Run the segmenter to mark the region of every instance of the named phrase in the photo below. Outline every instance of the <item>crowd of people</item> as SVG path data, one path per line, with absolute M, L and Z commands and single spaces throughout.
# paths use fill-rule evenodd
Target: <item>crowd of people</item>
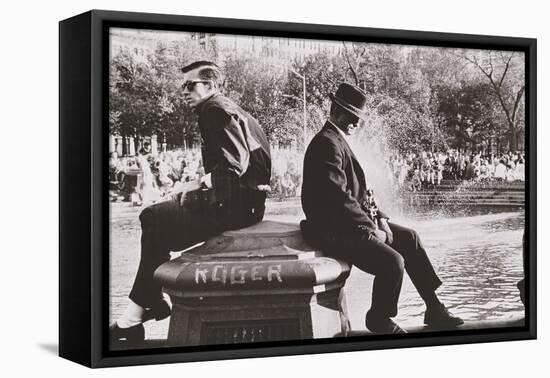
M 390 170 L 394 180 L 400 187 L 415 191 L 428 187 L 435 187 L 441 184 L 442 180 L 463 181 L 525 181 L 525 158 L 523 153 L 515 152 L 504 153 L 500 155 L 476 153 L 471 154 L 457 151 L 448 151 L 447 153 L 431 152 L 412 153 L 400 155 L 394 155 L 390 157 L 389 164 Z
M 178 182 L 188 182 L 205 174 L 199 149 L 178 149 L 154 154 L 151 150 L 150 145 L 146 141 L 136 156 L 121 157 L 115 152 L 111 153 L 109 164 L 109 173 L 111 194 L 113 198 L 123 196 L 125 200 L 135 202 L 156 202 L 171 192 Z
M 188 149 L 176 149 L 156 154 L 152 153 L 149 145 L 145 143 L 136 156 L 119 157 L 116 151 L 110 154 L 109 173 L 112 199 L 122 197 L 127 201 L 138 203 L 158 201 L 170 193 L 178 182 L 188 182 L 200 177 L 205 174 L 201 158 L 200 148 Z M 272 171 L 269 196 L 280 200 L 300 195 L 301 187 L 303 157 L 301 153 L 294 149 L 279 148 L 275 147 L 272 150 Z
M 272 172 L 270 185 L 271 189 L 269 196 L 281 200 L 284 198 L 299 196 L 301 191 L 303 163 L 303 154 L 292 148 L 272 148 Z
M 472 154 L 456 151 L 450 151 L 446 153 L 432 152 L 411 153 L 391 156 L 388 162 L 389 171 L 393 180 L 400 189 L 415 191 L 440 185 L 443 180 L 460 181 L 525 181 L 525 158 L 523 153 L 485 154 L 478 153 Z M 127 201 L 138 202 L 155 202 L 169 194 L 178 182 L 188 182 L 205 174 L 202 163 L 200 149 L 178 149 L 153 154 L 146 141 L 136 156 L 126 157 L 119 157 L 116 152 L 112 152 L 109 164 L 111 186 L 113 198 L 122 195 Z M 302 181 L 303 155 L 295 149 L 273 147 L 272 152 L 272 171 L 269 196 L 280 200 L 300 195 Z

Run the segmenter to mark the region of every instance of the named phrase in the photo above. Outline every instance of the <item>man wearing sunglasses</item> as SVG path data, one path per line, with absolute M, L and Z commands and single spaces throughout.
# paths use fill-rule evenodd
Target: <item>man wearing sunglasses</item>
M 141 243 L 141 258 L 138 270 L 129 298 L 129 303 L 125 312 L 110 328 L 112 344 L 118 345 L 122 342 L 136 343 L 144 339 L 143 322 L 152 319 L 161 320 L 169 316 L 170 308 L 163 298 L 161 287 L 153 278 L 154 271 L 163 263 L 170 259 L 170 251 L 181 251 L 226 230 L 244 228 L 262 220 L 265 208 L 265 201 L 271 174 L 271 163 L 270 150 L 266 135 L 253 117 L 220 93 L 223 78 L 220 68 L 212 62 L 198 61 L 182 68 L 183 79 L 182 90 L 183 100 L 198 114 L 198 124 L 202 138 L 202 158 L 206 174 L 197 180 L 181 184 L 170 200 L 155 204 L 144 209 L 140 215 L 142 232 Z

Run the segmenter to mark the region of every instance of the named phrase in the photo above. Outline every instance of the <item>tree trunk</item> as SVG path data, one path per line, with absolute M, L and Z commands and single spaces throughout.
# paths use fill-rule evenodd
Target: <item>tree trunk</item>
M 509 141 L 509 148 L 511 152 L 516 152 L 517 148 L 517 139 L 516 130 L 513 124 L 511 122 L 509 125 L 508 137 Z

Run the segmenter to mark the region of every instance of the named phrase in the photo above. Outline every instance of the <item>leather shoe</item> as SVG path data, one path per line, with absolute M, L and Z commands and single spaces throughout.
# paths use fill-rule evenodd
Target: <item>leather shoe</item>
M 162 320 L 170 316 L 171 312 L 171 308 L 169 304 L 163 299 L 157 303 L 148 308 L 146 308 L 143 317 L 143 322 L 154 319 L 158 321 Z
M 396 324 L 392 319 L 385 317 L 378 317 L 374 315 L 370 312 L 367 312 L 365 322 L 368 329 L 372 332 L 378 334 L 403 334 L 408 332 L 403 329 Z
M 432 327 L 441 328 L 450 328 L 458 326 L 464 324 L 464 321 L 459 317 L 454 315 L 442 304 L 432 309 L 428 309 L 425 313 L 424 320 L 424 324 Z
M 130 343 L 143 342 L 145 338 L 145 332 L 143 324 L 139 324 L 128 328 L 120 328 L 116 322 L 112 322 L 109 328 L 111 344 Z

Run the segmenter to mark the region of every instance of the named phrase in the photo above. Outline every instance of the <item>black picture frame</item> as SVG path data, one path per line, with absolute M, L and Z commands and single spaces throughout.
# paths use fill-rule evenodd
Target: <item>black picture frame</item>
M 536 78 L 537 63 L 536 39 L 396 30 L 199 17 L 94 10 L 59 22 L 59 79 L 60 154 L 59 297 L 59 356 L 90 367 L 103 367 L 302 354 L 487 342 L 535 339 L 537 334 L 536 297 Z M 107 348 L 108 330 L 108 296 L 109 206 L 106 173 L 108 150 L 108 29 L 116 26 L 162 30 L 206 31 L 216 33 L 307 38 L 448 47 L 524 51 L 526 60 L 526 92 L 525 104 L 527 177 L 525 199 L 526 234 L 525 247 L 526 255 L 525 326 L 499 328 L 416 334 L 308 340 L 272 343 L 191 347 L 156 348 L 125 351 L 111 351 Z

